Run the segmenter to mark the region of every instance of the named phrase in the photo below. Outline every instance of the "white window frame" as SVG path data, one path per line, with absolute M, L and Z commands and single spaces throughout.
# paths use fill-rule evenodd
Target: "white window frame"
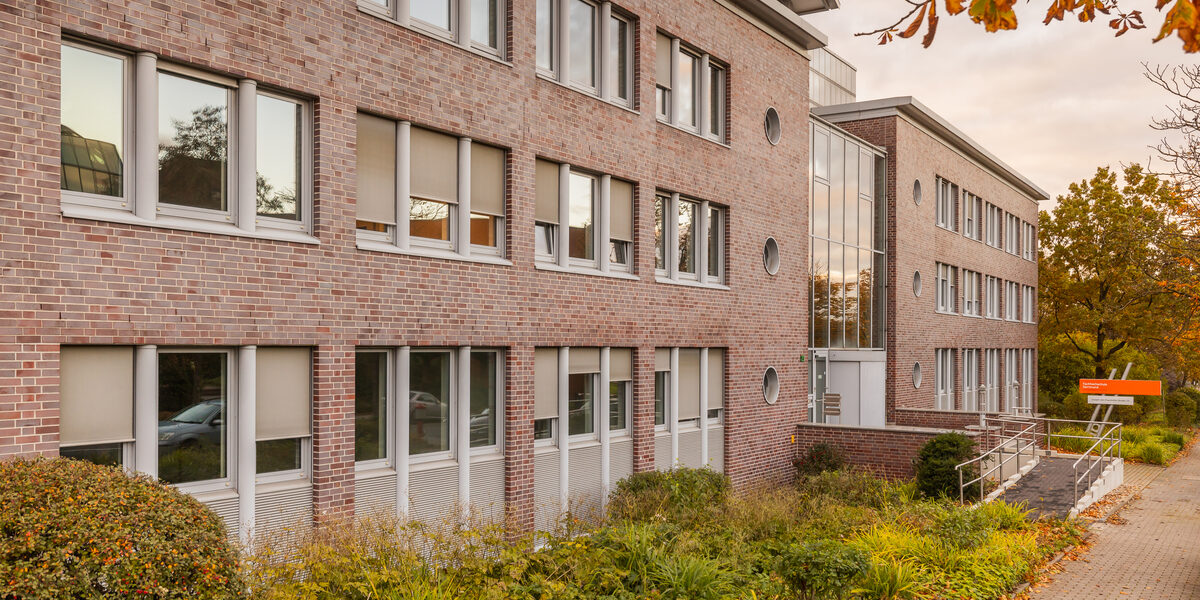
M 639 279 L 632 271 L 635 260 L 636 244 L 627 241 L 627 264 L 619 264 L 611 261 L 610 257 L 613 241 L 611 237 L 611 176 L 579 168 L 569 164 L 546 160 L 560 166 L 559 186 L 559 224 L 554 224 L 535 221 L 534 234 L 538 236 L 538 225 L 544 226 L 550 231 L 552 248 L 549 254 L 536 251 L 537 239 L 534 240 L 535 252 L 535 268 L 546 270 L 563 271 L 628 279 Z M 583 176 L 593 180 L 593 241 L 593 259 L 574 258 L 569 255 L 570 234 L 570 182 L 572 174 Z M 630 209 L 636 210 L 636 192 Z M 565 177 L 561 175 L 564 170 L 569 174 Z
M 985 286 L 984 290 L 985 310 L 984 317 L 990 319 L 1001 319 L 1000 308 L 1000 304 L 1002 288 L 1000 279 L 992 276 L 985 276 Z
M 1032 405 L 1033 379 L 1034 361 L 1034 349 L 1021 349 L 1021 366 L 1020 383 L 1021 387 L 1020 398 L 1020 407 L 1023 413 L 1031 413 Z
M 411 396 L 411 364 L 413 356 L 419 354 L 446 354 L 450 357 L 449 378 L 449 398 L 446 409 L 449 413 L 448 424 L 448 450 L 423 453 L 419 454 L 412 454 L 410 441 L 408 455 L 397 459 L 406 459 L 410 465 L 458 459 L 457 447 L 459 439 L 459 426 L 458 411 L 460 391 L 458 384 L 459 363 L 458 356 L 458 347 L 411 347 L 408 364 L 400 366 L 409 370 L 410 374 L 407 379 L 410 383 L 409 393 Z M 407 436 L 411 435 L 409 431 L 397 433 Z M 411 430 L 412 424 L 410 419 L 409 427 Z M 398 418 L 397 414 L 392 418 Z
M 559 423 L 559 417 L 548 417 L 548 418 L 534 420 L 544 420 L 550 422 L 551 432 L 550 437 L 542 439 L 535 439 L 534 444 L 535 448 L 550 447 L 557 447 L 558 443 Z
M 729 67 L 726 63 L 715 60 L 710 54 L 683 42 L 679 38 L 660 30 L 659 33 L 671 41 L 671 68 L 669 88 L 656 84 L 656 99 L 655 114 L 658 121 L 679 129 L 722 144 L 728 143 L 724 123 L 728 109 L 728 92 Z M 679 62 L 681 53 L 686 53 L 695 59 L 694 79 L 692 91 L 692 99 L 696 124 L 692 124 L 680 122 L 680 100 L 679 93 L 680 83 Z M 713 65 L 722 71 L 721 80 L 720 106 L 715 108 L 711 104 L 711 80 L 710 69 Z M 665 113 L 659 110 L 657 94 L 660 88 L 666 96 L 667 109 Z M 719 134 L 714 135 L 711 131 L 711 123 L 714 118 L 720 119 Z
M 705 235 L 706 248 L 705 253 L 706 259 L 704 267 L 704 274 L 706 281 L 719 284 L 725 284 L 725 248 L 726 244 L 725 237 L 725 222 L 728 209 L 717 205 L 709 204 L 707 211 L 708 221 L 705 229 L 709 232 L 714 230 L 718 231 L 715 250 L 709 242 L 711 236 Z M 708 273 L 708 262 L 716 251 L 717 274 Z M 717 218 L 714 222 L 713 214 L 717 214 Z
M 980 389 L 979 380 L 979 349 L 962 349 L 962 358 L 963 410 L 975 412 L 979 410 Z
M 632 396 L 633 390 L 632 381 L 628 380 L 610 380 L 610 384 L 622 385 L 625 389 L 625 404 L 624 408 L 625 420 L 625 427 L 618 429 L 609 429 L 609 437 L 627 437 L 631 435 L 632 407 Z M 606 413 L 604 417 L 604 425 L 608 428 L 610 416 Z M 611 411 L 611 396 L 609 396 L 609 405 Z
M 471 39 L 471 21 L 474 17 L 470 0 L 449 0 L 449 29 L 425 22 L 412 16 L 410 8 L 412 0 L 385 0 L 381 1 L 358 0 L 358 7 L 362 11 L 388 20 L 399 25 L 495 59 L 504 60 L 507 32 L 507 4 L 505 0 L 497 0 L 496 22 L 492 26 L 499 47 L 492 47 Z
M 982 387 L 984 391 L 983 408 L 985 412 L 999 412 L 1000 368 L 1000 349 L 987 349 L 984 353 L 984 373 L 985 379 Z
M 565 424 L 568 442 L 569 446 L 582 445 L 600 440 L 601 428 L 608 426 L 608 415 L 599 409 L 601 393 L 605 394 L 604 398 L 607 398 L 607 390 L 601 390 L 600 372 L 568 374 L 568 378 L 572 375 L 592 375 L 592 411 L 593 431 L 589 433 L 571 434 L 569 429 L 570 423 L 570 414 L 564 416 L 559 420 Z
M 985 206 L 985 243 L 990 247 L 998 249 L 1002 249 L 1003 237 L 1003 224 L 1004 211 L 999 207 L 988 202 Z
M 935 350 L 935 405 L 938 410 L 953 410 L 955 401 L 953 380 L 954 370 L 954 358 L 953 349 L 944 348 Z
M 613 6 L 611 2 L 603 0 L 579 0 L 596 8 L 595 37 L 592 42 L 596 86 L 589 86 L 577 83 L 571 79 L 570 48 L 569 6 L 572 0 L 550 0 L 551 14 L 551 29 L 550 70 L 537 65 L 536 71 L 539 76 L 610 103 L 630 109 L 634 108 L 636 60 L 634 54 L 634 37 L 638 35 L 635 17 Z M 611 47 L 612 19 L 620 20 L 627 25 L 629 33 L 627 37 L 625 50 L 628 63 L 625 69 L 625 82 L 628 98 L 619 97 L 609 83 L 609 74 L 617 70 L 617 65 L 612 63 L 613 53 Z
M 657 381 L 658 373 L 662 373 L 666 375 L 664 379 L 663 402 L 663 416 L 664 422 L 661 424 L 655 424 L 654 428 L 656 432 L 666 432 L 670 430 L 670 426 L 673 420 L 671 409 L 671 371 L 669 370 L 655 371 L 655 379 Z M 652 395 L 652 406 L 654 400 Z
M 576 176 L 586 178 L 590 181 L 592 204 L 591 216 L 592 220 L 592 259 L 572 257 L 569 255 L 570 247 L 570 201 L 568 200 L 568 207 L 565 217 L 560 215 L 560 222 L 565 223 L 562 238 L 566 244 L 558 251 L 567 253 L 567 259 L 570 267 L 589 269 L 600 269 L 601 255 L 602 248 L 606 253 L 609 248 L 609 240 L 605 238 L 603 246 L 600 239 L 602 232 L 600 225 L 600 216 L 603 211 L 601 205 L 607 193 L 602 194 L 601 187 L 601 177 L 586 171 L 572 168 L 570 182 Z M 567 195 L 570 199 L 571 194 L 568 183 Z
M 238 445 L 239 410 L 238 383 L 240 374 L 238 370 L 238 353 L 236 348 L 210 347 L 171 347 L 157 349 L 157 357 L 166 354 L 220 354 L 225 357 L 227 373 L 226 382 L 226 421 L 222 424 L 225 425 L 227 474 L 222 478 L 171 485 L 182 492 L 194 495 L 230 489 L 234 489 L 238 478 L 238 470 L 239 456 L 242 450 Z M 156 411 L 160 404 L 157 385 L 153 401 Z M 161 366 L 156 356 L 156 375 Z M 157 456 L 157 460 L 161 460 L 161 456 Z
M 355 348 L 355 353 L 382 353 L 386 362 L 386 380 L 384 386 L 385 399 L 384 408 L 385 430 L 388 437 L 385 444 L 385 457 L 380 459 L 374 459 L 362 461 L 355 461 L 355 473 L 380 469 L 394 469 L 398 458 L 396 454 L 398 429 L 396 422 L 396 390 L 398 373 L 396 371 L 396 353 L 392 348 L 368 347 Z
M 936 312 L 947 314 L 954 314 L 955 310 L 954 304 L 956 293 L 954 278 L 956 274 L 956 268 L 943 263 L 937 263 L 936 308 Z
M 1005 282 L 1004 317 L 1006 321 L 1015 322 L 1019 321 L 1020 317 L 1020 301 L 1019 299 L 1020 289 L 1018 282 L 1008 281 Z
M 979 295 L 980 293 L 980 272 L 963 269 L 963 283 L 962 287 L 963 299 L 962 316 L 981 317 L 982 313 Z
M 981 198 L 965 190 L 962 190 L 964 216 L 963 229 L 963 234 L 966 238 L 978 241 L 982 241 L 982 202 Z
M 505 437 L 505 410 L 506 400 L 505 387 L 506 383 L 505 374 L 505 354 L 504 349 L 484 347 L 471 347 L 471 354 L 482 353 L 490 353 L 495 355 L 496 369 L 494 385 L 497 393 L 496 401 L 495 428 L 495 443 L 484 446 L 471 447 L 469 439 L 470 433 L 470 423 L 467 424 L 468 445 L 471 456 L 484 455 L 498 455 L 503 453 Z M 469 394 L 455 395 L 456 401 L 464 401 L 468 403 L 467 414 L 470 419 L 470 399 Z M 468 369 L 467 377 L 470 378 L 470 364 L 462 367 Z M 451 375 L 453 379 L 457 380 L 457 371 Z
M 1004 249 L 1006 253 L 1016 256 L 1020 255 L 1021 225 L 1022 221 L 1011 213 L 1005 212 L 1005 226 Z
M 660 190 L 655 193 L 655 201 L 664 200 L 665 230 L 664 247 L 665 269 L 655 267 L 656 280 L 661 283 L 669 283 L 726 289 L 725 250 L 729 244 L 726 235 L 729 212 L 728 207 L 666 191 Z M 689 202 L 696 205 L 696 228 L 694 250 L 696 257 L 696 273 L 691 273 L 679 271 L 679 207 L 681 202 Z M 710 276 L 707 269 L 709 248 L 708 233 L 710 226 L 710 211 L 715 208 L 719 211 L 721 221 L 717 252 L 721 254 L 718 262 L 720 266 L 718 276 Z
M 951 231 L 957 231 L 956 214 L 957 186 L 946 179 L 937 176 L 936 187 L 936 226 Z
M 1036 248 L 1037 243 L 1036 232 L 1036 226 L 1030 223 L 1023 222 L 1022 253 L 1025 259 L 1032 262 L 1036 262 L 1037 253 Z
M 273 89 L 260 88 L 256 81 L 246 79 L 238 80 L 205 71 L 167 62 L 148 52 L 129 53 L 64 37 L 61 45 L 120 59 L 124 62 L 122 160 L 123 196 L 119 198 L 62 190 L 61 206 L 64 216 L 211 233 L 309 243 L 318 243 L 311 235 L 313 220 L 313 107 L 311 101 Z M 221 211 L 173 205 L 162 201 L 159 195 L 157 143 L 151 150 L 144 149 L 146 139 L 156 140 L 158 136 L 158 80 L 160 72 L 227 88 L 227 210 Z M 262 142 L 252 128 L 256 120 L 257 98 L 262 95 L 297 103 L 303 111 L 299 133 L 300 159 L 297 200 L 300 220 L 289 220 L 257 215 L 256 196 L 238 193 L 242 189 L 255 190 L 256 156 L 244 152 Z
M 1034 315 L 1036 303 L 1036 289 L 1032 286 L 1022 286 L 1022 321 L 1026 323 L 1035 323 Z
M 724 142 L 726 138 L 726 99 L 728 84 L 728 68 L 709 59 L 709 71 L 706 75 L 709 79 L 709 93 L 706 97 L 705 102 L 709 102 L 708 108 L 709 114 L 709 128 L 704 134 L 709 137 Z M 711 77 L 714 72 L 719 72 L 717 96 L 719 102 L 715 106 L 711 104 L 712 92 L 711 88 L 712 84 Z M 717 131 L 711 130 L 715 124 Z
M 1019 353 L 1017 349 L 1005 349 L 1004 353 L 1005 367 L 1004 390 L 1005 406 L 1007 413 L 1016 413 L 1017 406 L 1020 396 L 1020 383 L 1018 367 Z

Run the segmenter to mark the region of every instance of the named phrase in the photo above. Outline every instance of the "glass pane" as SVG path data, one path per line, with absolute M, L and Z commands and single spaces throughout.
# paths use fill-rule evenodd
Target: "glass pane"
M 818 130 L 814 135 L 814 144 L 813 153 L 815 166 L 814 169 L 814 175 L 825 179 L 829 179 L 829 143 L 830 137 L 827 132 Z
M 435 240 L 450 241 L 450 205 L 445 203 L 417 198 L 410 198 L 410 213 L 409 230 L 410 236 Z
M 812 276 L 813 288 L 812 292 L 813 304 L 813 348 L 825 348 L 829 346 L 830 293 L 829 288 L 829 243 L 822 240 L 813 240 Z
M 470 243 L 474 245 L 493 247 L 497 246 L 497 238 L 499 219 L 495 216 L 477 213 L 472 213 L 470 221 Z
M 666 254 L 665 256 L 667 223 L 666 220 L 666 208 L 668 201 L 665 197 L 657 196 L 655 202 L 655 248 L 656 254 L 655 265 L 656 269 L 666 269 Z
M 494 48 L 499 49 L 498 32 L 498 0 L 471 0 L 471 19 L 472 41 Z
M 570 0 L 569 17 L 570 25 L 569 38 L 569 64 L 570 78 L 572 82 L 591 87 L 596 87 L 596 57 L 595 53 L 596 43 L 595 33 L 596 21 L 596 7 L 581 0 Z
M 470 447 L 491 446 L 497 444 L 497 352 L 471 352 L 470 383 Z
M 886 305 L 884 284 L 886 279 L 885 258 L 883 253 L 873 253 L 873 267 L 872 271 L 875 275 L 872 279 L 873 288 L 872 293 L 873 302 L 871 306 L 872 314 L 871 322 L 872 332 L 872 347 L 882 349 L 885 345 Z
M 61 82 L 61 141 L 62 189 L 118 197 L 123 196 L 124 77 L 125 63 L 123 59 L 65 45 L 62 47 Z
M 670 91 L 659 86 L 656 86 L 655 94 L 656 110 L 657 116 L 666 119 L 669 115 Z
M 554 33 L 555 13 L 554 8 L 555 0 L 537 0 L 536 7 L 536 59 L 537 67 L 547 70 L 553 70 L 555 66 L 553 62 L 555 38 Z
M 87 461 L 98 465 L 118 467 L 122 465 L 122 443 L 97 445 L 68 447 L 60 448 L 59 453 L 61 457 L 71 459 Z
M 844 297 L 843 245 L 831 242 L 829 252 L 830 306 L 829 312 L 830 318 L 830 332 L 829 347 L 834 348 L 844 347 L 844 337 L 843 333 L 844 319 Z
M 228 120 L 229 90 L 223 87 L 162 72 L 158 74 L 159 92 L 159 203 L 222 211 L 228 210 Z
M 288 439 L 261 441 L 256 443 L 256 473 L 264 473 L 297 470 L 303 468 L 301 452 L 302 446 L 302 440 L 298 438 Z
M 655 372 L 654 405 L 654 421 L 655 425 L 665 425 L 665 414 L 667 390 L 669 383 L 669 372 L 663 371 Z
M 679 123 L 692 126 L 696 126 L 696 67 L 697 59 L 685 52 L 679 52 L 678 57 L 678 80 L 676 85 L 679 95 L 678 103 L 679 109 Z
M 451 15 L 450 0 L 410 0 L 410 16 L 413 18 L 446 30 L 451 30 L 450 21 Z
M 451 379 L 450 366 L 451 356 L 449 352 L 412 352 L 410 358 L 410 397 L 409 401 L 410 423 L 410 456 L 433 452 L 446 452 L 450 450 L 450 391 Z
M 299 202 L 299 175 L 301 171 L 301 139 L 303 108 L 299 103 L 263 95 L 257 97 L 257 144 L 256 161 L 257 165 L 256 184 L 257 214 L 265 216 L 295 220 L 301 219 Z
M 829 212 L 829 239 L 836 241 L 845 240 L 845 172 L 844 149 L 845 143 L 843 138 L 834 135 L 831 140 L 830 161 L 830 189 Z
M 723 70 L 715 67 L 710 67 L 709 77 L 710 79 L 710 96 L 708 100 L 710 108 L 710 129 L 709 131 L 712 135 L 721 136 L 724 126 L 724 100 L 725 96 Z
M 858 254 L 852 247 L 845 247 L 844 266 L 844 290 L 845 302 L 844 311 L 845 335 L 843 348 L 858 348 L 859 307 Z
M 828 185 L 817 180 L 814 184 L 814 191 L 813 195 L 815 208 L 812 217 L 813 235 L 818 237 L 829 238 L 829 197 L 830 193 Z
M 873 290 L 873 285 L 872 253 L 867 250 L 859 250 L 858 300 L 859 304 L 858 331 L 859 345 L 864 348 L 872 347 L 871 334 L 871 309 Z
M 387 458 L 387 417 L 386 413 L 387 385 L 387 354 L 383 352 L 358 352 L 355 356 L 355 461 L 382 459 Z
M 873 208 L 873 204 L 870 200 L 861 199 L 857 202 L 859 207 L 857 212 L 858 226 L 858 244 L 863 247 L 873 249 L 872 229 L 872 225 L 874 221 Z
M 697 273 L 695 252 L 696 214 L 698 206 L 696 203 L 680 200 L 678 204 L 678 220 L 677 224 L 678 236 L 678 249 L 679 253 L 678 270 L 682 273 Z
M 227 476 L 228 443 L 227 426 L 227 394 L 228 390 L 227 355 L 223 353 L 161 353 L 158 358 L 159 395 L 158 400 L 159 425 L 158 432 L 159 478 L 173 484 L 219 479 Z
M 554 255 L 554 244 L 553 237 L 556 226 L 542 223 L 537 223 L 535 227 L 535 233 L 536 237 L 535 244 L 537 253 L 545 255 Z
M 610 385 L 609 396 L 609 430 L 624 430 L 627 426 L 627 414 L 628 382 L 612 382 Z
M 845 172 L 845 239 L 848 245 L 868 244 L 866 239 L 860 240 L 858 235 L 861 225 L 860 219 L 870 219 L 869 214 L 859 215 L 858 158 L 858 147 L 851 143 L 846 143 Z
M 587 434 L 594 433 L 595 429 L 594 406 L 594 374 L 571 374 L 568 378 L 568 419 L 569 435 Z
M 623 265 L 628 265 L 630 258 L 629 254 L 630 246 L 628 242 L 613 240 L 610 243 L 610 248 L 609 259 L 612 264 Z
M 629 86 L 629 74 L 631 70 L 631 59 L 629 49 L 629 24 L 618 18 L 612 17 L 610 21 L 610 45 L 612 56 L 612 63 L 613 67 L 608 74 L 608 85 L 614 97 L 626 100 L 630 99 Z
M 594 178 L 572 172 L 570 177 L 569 236 L 569 257 L 591 260 L 595 258 L 594 241 Z
M 537 440 L 552 439 L 553 435 L 553 423 L 554 419 L 550 418 L 534 420 L 534 439 Z
M 720 269 L 723 262 L 723 246 L 721 242 L 723 238 L 724 230 L 724 225 L 721 218 L 722 214 L 720 209 L 710 207 L 709 218 L 707 262 L 707 274 L 712 277 L 718 277 L 720 274 Z

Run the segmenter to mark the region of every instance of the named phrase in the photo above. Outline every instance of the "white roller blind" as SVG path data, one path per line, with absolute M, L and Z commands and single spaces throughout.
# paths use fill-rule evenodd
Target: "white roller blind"
M 699 417 L 700 371 L 700 349 L 689 348 L 679 350 L 678 398 L 679 420 L 695 419 Z
M 599 357 L 600 353 L 599 348 L 571 348 L 569 356 L 569 373 L 575 374 L 599 373 Z
M 655 368 L 656 372 L 665 371 L 670 371 L 670 348 L 657 348 L 655 351 Z
M 539 159 L 536 162 L 536 198 L 535 217 L 537 221 L 556 224 L 560 222 L 559 211 L 559 164 Z
M 357 116 L 356 160 L 357 180 L 357 201 L 356 212 L 358 220 L 395 225 L 396 129 L 393 121 L 361 113 Z
M 671 55 L 671 39 L 662 33 L 658 33 L 656 39 L 656 79 L 658 84 L 669 89 L 671 86 L 670 77 Z
M 60 353 L 60 444 L 93 444 L 133 441 L 133 348 L 125 346 L 62 346 Z
M 627 242 L 633 242 L 632 212 L 633 200 L 633 185 L 627 182 L 611 178 L 610 187 L 610 238 Z
M 709 409 L 719 408 L 723 408 L 724 404 L 724 350 L 719 348 L 714 348 L 708 350 L 708 390 L 707 405 Z
M 449 203 L 457 203 L 458 141 L 455 137 L 420 128 L 414 127 L 411 130 L 411 176 L 410 193 L 414 196 Z
M 627 381 L 632 380 L 632 353 L 631 349 L 625 348 L 614 348 L 610 350 L 610 381 Z
M 307 437 L 311 432 L 311 352 L 310 348 L 260 347 L 256 353 L 256 439 L 260 441 L 268 440 Z
M 534 420 L 558 417 L 558 348 L 536 348 L 535 357 Z
M 500 217 L 504 217 L 505 165 L 505 153 L 501 149 L 472 142 L 471 147 L 471 211 Z

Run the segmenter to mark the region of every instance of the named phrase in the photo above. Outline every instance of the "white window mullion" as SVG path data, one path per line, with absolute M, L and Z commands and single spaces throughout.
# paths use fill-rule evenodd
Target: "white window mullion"
M 610 272 L 610 261 L 609 248 L 611 244 L 611 225 L 610 221 L 611 213 L 610 200 L 611 176 L 606 174 L 600 177 L 598 182 L 599 188 L 598 201 L 596 211 L 598 213 L 595 239 L 594 244 L 599 267 L 602 272 Z
M 157 404 L 158 384 L 158 363 L 157 346 L 153 345 L 137 346 L 135 351 L 134 412 L 134 467 L 137 471 L 148 475 L 153 478 L 158 477 L 158 408 Z
M 460 138 L 458 143 L 457 182 L 458 189 L 455 230 L 452 234 L 456 251 L 464 257 L 469 257 L 471 252 L 470 235 L 471 209 L 471 138 Z
M 450 0 L 454 5 L 453 10 L 457 10 L 457 21 L 455 24 L 457 31 L 455 36 L 457 43 L 465 47 L 470 48 L 472 43 L 471 36 L 472 19 L 471 0 Z
M 403 25 L 406 26 L 410 26 L 410 0 L 389 0 L 395 3 L 395 11 L 393 17 Z
M 708 388 L 709 348 L 700 348 L 699 375 L 699 424 L 701 433 L 700 437 L 701 467 L 708 466 L 709 462 L 708 425 Z
M 700 56 L 698 71 L 699 77 L 697 99 L 697 122 L 700 135 L 707 137 L 711 137 L 710 126 L 712 115 L 712 108 L 710 104 L 711 93 L 710 55 L 705 53 Z
M 679 459 L 678 383 L 679 359 L 679 348 L 673 346 L 670 350 L 670 373 L 668 423 L 670 434 L 671 462 L 672 467 L 678 463 Z
M 248 346 L 238 349 L 237 393 L 236 411 L 238 415 L 236 433 L 236 482 L 239 510 L 239 539 L 243 544 L 248 543 L 255 523 L 256 427 L 256 346 Z
M 407 518 L 410 510 L 409 484 L 410 462 L 410 391 L 410 367 L 411 347 L 406 346 L 398 348 L 394 356 L 395 360 L 392 369 L 395 374 L 394 396 L 396 431 L 392 437 L 395 439 L 394 448 L 395 463 L 397 475 L 396 501 L 397 513 L 401 519 Z
M 671 85 L 669 122 L 673 125 L 678 125 L 679 121 L 680 96 L 679 92 L 679 67 L 678 63 L 680 50 L 680 43 L 678 38 L 671 38 L 670 81 Z
M 600 348 L 599 401 L 596 411 L 599 415 L 599 432 L 601 447 L 601 463 L 600 467 L 601 487 L 601 503 L 602 509 L 606 504 L 610 489 L 611 469 L 611 444 L 610 421 L 611 402 L 610 391 L 611 367 L 611 347 Z
M 558 409 L 556 442 L 559 450 L 559 488 L 560 510 L 564 513 L 569 510 L 569 425 L 568 421 L 569 409 L 569 347 L 560 347 L 558 357 L 558 397 Z
M 564 268 L 568 267 L 570 263 L 569 252 L 570 220 L 570 201 L 571 169 L 569 164 L 559 164 L 559 184 L 558 193 L 559 217 L 558 234 L 555 239 L 558 265 Z
M 409 247 L 409 222 L 411 178 L 411 123 L 407 121 L 402 121 L 397 124 L 396 138 L 395 219 L 395 243 L 398 248 L 406 251 Z
M 257 85 L 255 81 L 248 79 L 239 80 L 237 92 L 236 137 L 235 143 L 237 151 L 236 182 L 236 207 L 233 211 L 236 225 L 244 231 L 252 232 L 256 230 L 257 210 L 257 151 Z
M 157 211 L 158 195 L 158 86 L 157 59 L 154 54 L 143 52 L 137 54 L 135 61 L 135 72 L 134 173 L 134 214 L 142 219 L 154 220 Z
M 453 419 L 451 424 L 456 436 L 456 451 L 458 462 L 458 499 L 464 518 L 469 517 L 470 511 L 470 407 L 471 383 L 470 378 L 471 346 L 463 346 L 458 349 L 457 360 L 451 362 L 456 381 L 456 389 L 452 397 L 455 404 L 452 411 Z

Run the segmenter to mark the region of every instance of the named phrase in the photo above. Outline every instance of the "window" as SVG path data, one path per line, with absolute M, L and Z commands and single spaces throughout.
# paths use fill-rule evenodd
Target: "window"
M 983 410 L 986 412 L 997 412 L 999 408 L 1000 366 L 999 368 L 1000 353 L 999 349 L 986 349 L 984 357 L 985 361 L 984 368 L 984 405 Z
M 1004 239 L 1005 245 L 1005 252 L 1014 255 L 1020 255 L 1020 250 L 1021 246 L 1020 242 L 1022 231 L 1021 227 L 1022 221 L 1014 215 L 1010 213 L 1005 213 L 1005 235 Z
M 1006 349 L 1004 358 L 1005 362 L 1004 366 L 1005 372 L 1005 389 L 1004 394 L 1006 410 L 1011 413 L 1015 413 L 1019 411 L 1019 397 L 1021 389 L 1021 383 L 1019 377 L 1019 366 L 1018 361 L 1019 351 L 1016 349 Z
M 470 358 L 470 390 L 469 431 L 471 448 L 492 447 L 498 444 L 498 425 L 497 421 L 499 392 L 499 378 L 498 353 L 494 351 L 472 351 Z
M 134 441 L 134 377 L 134 351 L 132 347 L 112 346 L 62 346 L 60 353 L 60 397 L 59 436 L 61 456 L 112 466 L 129 465 Z
M 1035 366 L 1034 361 L 1034 349 L 1021 349 L 1021 381 L 1020 408 L 1019 412 L 1023 414 L 1028 414 L 1032 411 L 1033 385 L 1033 378 Z
M 308 102 L 259 88 L 254 81 L 229 79 L 213 74 L 158 62 L 152 54 L 140 53 L 136 59 L 126 54 L 71 42 L 62 45 L 61 182 L 64 215 L 243 235 L 256 231 L 258 236 L 307 241 L 311 220 L 311 164 L 311 111 Z M 158 90 L 150 106 L 139 106 L 130 90 L 142 87 Z M 135 136 L 157 140 L 156 148 L 128 154 Z M 152 175 L 135 180 L 125 176 L 132 165 Z M 239 166 L 251 165 L 249 170 L 233 168 L 232 158 L 240 155 Z
M 390 442 L 388 423 L 388 391 L 389 387 L 388 366 L 388 353 L 383 351 L 358 351 L 355 356 L 355 461 L 360 462 L 389 459 L 388 449 Z
M 935 377 L 936 409 L 941 410 L 954 410 L 954 349 L 936 349 L 935 354 Z
M 710 55 L 688 47 L 677 40 L 659 31 L 656 37 L 656 114 L 659 120 L 723 143 L 725 138 L 727 67 L 717 63 Z
M 359 6 L 369 12 L 383 16 L 428 34 L 467 48 L 502 57 L 505 28 L 504 14 L 506 10 L 502 0 L 410 0 L 404 3 L 393 0 L 359 0 Z
M 230 368 L 229 353 L 220 351 L 188 352 L 167 351 L 159 354 L 158 367 L 158 411 L 159 422 L 158 477 L 170 484 L 184 484 L 221 481 L 229 478 L 231 434 L 230 411 Z
M 666 425 L 667 407 L 668 407 L 667 398 L 669 394 L 670 373 L 668 364 L 668 370 L 655 372 L 654 421 L 655 425 L 661 427 Z
M 987 203 L 985 217 L 985 243 L 994 248 L 1001 249 L 1003 239 L 1004 211 L 1000 208 L 990 203 Z
M 610 352 L 608 428 L 612 432 L 619 432 L 621 436 L 629 431 L 629 420 L 632 379 L 632 353 L 631 349 L 613 348 Z
M 596 375 L 591 373 L 573 373 L 568 376 L 568 434 L 572 436 L 595 434 L 595 397 Z
M 1036 299 L 1036 291 L 1034 287 L 1030 286 L 1022 286 L 1022 321 L 1029 323 L 1035 323 Z
M 1019 302 L 1020 284 L 1009 281 L 1005 283 L 1005 297 L 1004 301 L 1005 315 L 1005 319 L 1009 321 L 1018 321 L 1020 317 Z
M 409 426 L 409 456 L 433 454 L 449 455 L 452 447 L 452 436 L 451 421 L 453 413 L 452 405 L 454 381 L 452 374 L 453 354 L 449 351 L 439 351 L 413 350 L 410 355 Z
M 963 269 L 963 307 L 962 314 L 965 316 L 975 316 L 977 317 L 982 315 L 982 309 L 979 297 L 981 281 L 979 273 Z
M 631 271 L 633 242 L 632 224 L 634 188 L 633 184 L 604 175 L 591 174 L 549 161 L 538 159 L 536 168 L 535 254 L 541 266 L 554 265 L 563 269 L 577 268 L 594 269 L 606 273 Z M 560 214 L 566 212 L 567 235 L 565 241 L 560 235 Z M 564 173 L 566 186 L 562 186 Z
M 584 92 L 623 106 L 632 107 L 634 83 L 633 46 L 634 33 L 632 20 L 616 11 L 610 2 L 594 2 L 590 0 L 538 0 L 536 4 L 536 62 L 538 70 L 546 76 Z M 562 14 L 566 15 L 566 23 L 560 18 Z
M 502 257 L 505 220 L 505 150 L 364 113 L 357 115 L 357 171 L 358 175 L 357 220 L 360 247 L 375 250 L 423 253 L 458 258 L 481 257 L 496 259 Z M 464 188 L 460 170 L 470 173 Z M 397 207 L 403 211 L 397 220 Z
M 957 231 L 957 197 L 958 187 L 945 179 L 937 177 L 936 220 L 936 226 L 953 231 Z
M 255 400 L 256 414 L 256 472 L 258 481 L 295 479 L 305 477 L 308 470 L 307 459 L 311 454 L 311 350 L 307 348 L 279 347 L 258 347 L 255 354 L 256 384 Z
M 991 319 L 996 319 L 1000 318 L 1000 305 L 1001 283 L 1000 279 L 990 276 L 985 276 L 985 283 L 984 293 L 985 301 L 985 310 L 984 317 Z
M 1032 224 L 1023 222 L 1022 235 L 1022 255 L 1024 259 L 1031 261 L 1036 261 L 1037 255 L 1037 239 L 1036 226 Z
M 979 349 L 963 349 L 962 354 L 963 411 L 979 411 L 978 401 L 979 397 Z
M 656 270 L 660 278 L 675 282 L 682 281 L 693 281 L 710 284 L 721 284 L 724 280 L 726 209 L 707 202 L 686 199 L 676 194 L 659 193 L 655 201 L 655 218 Z
M 964 190 L 962 193 L 964 211 L 963 230 L 963 235 L 968 238 L 978 241 L 982 241 L 982 234 L 983 208 L 981 198 Z
M 945 264 L 937 263 L 937 279 L 936 308 L 937 312 L 947 313 L 951 313 L 955 312 L 955 301 L 956 295 L 955 284 L 955 280 L 957 276 L 957 268 Z

